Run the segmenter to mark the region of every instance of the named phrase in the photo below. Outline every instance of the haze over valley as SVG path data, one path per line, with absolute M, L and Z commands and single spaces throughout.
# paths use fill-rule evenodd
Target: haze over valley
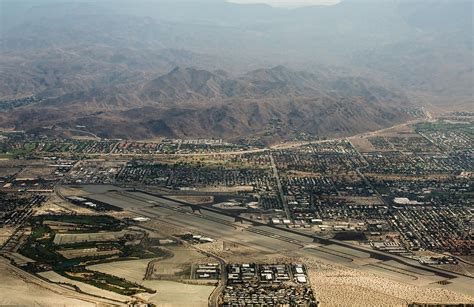
M 474 105 L 473 0 L 0 0 L 0 306 L 169 306 L 230 307 L 239 306 L 358 307 L 474 307 Z
M 471 1 L 343 1 L 335 5 L 306 7 L 290 9 L 258 4 L 239 4 L 213 0 L 185 1 L 42 1 L 4 1 L 2 7 L 0 99 L 9 111 L 0 114 L 0 126 L 35 132 L 58 127 L 63 130 L 79 126 L 99 136 L 120 138 L 187 137 L 199 136 L 238 139 L 257 135 L 267 142 L 289 139 L 303 133 L 319 137 L 346 135 L 383 128 L 420 116 L 422 107 L 431 112 L 442 112 L 446 106 L 461 110 L 472 106 L 473 73 Z

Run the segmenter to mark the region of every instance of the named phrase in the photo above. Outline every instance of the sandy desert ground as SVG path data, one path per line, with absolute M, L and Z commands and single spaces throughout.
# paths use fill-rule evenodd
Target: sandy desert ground
M 145 281 L 143 285 L 155 289 L 158 293 L 148 299 L 148 302 L 152 303 L 159 307 L 178 306 L 203 307 L 208 305 L 208 299 L 215 287 L 203 285 L 194 285 L 162 280 L 157 281 Z
M 90 269 L 110 274 L 121 277 L 133 282 L 139 283 L 146 287 L 156 290 L 156 294 L 151 295 L 147 294 L 141 294 L 136 296 L 148 302 L 160 307 L 177 306 L 207 306 L 209 297 L 215 287 L 206 285 L 188 284 L 174 281 L 162 280 L 143 280 L 148 263 L 154 259 L 143 259 L 139 260 L 135 260 L 107 263 L 91 266 L 88 268 Z M 158 262 L 158 267 L 162 263 Z M 164 266 L 168 265 L 164 262 Z
M 10 237 L 13 233 L 14 232 L 14 228 L 10 227 L 1 227 L 0 230 L 0 245 L 3 245 Z
M 65 283 L 77 286 L 85 293 L 98 296 L 105 297 L 115 300 L 125 302 L 129 301 L 130 299 L 129 297 L 122 295 L 109 291 L 98 288 L 88 284 L 67 278 L 58 274 L 53 271 L 49 271 L 45 272 L 39 273 L 39 275 L 53 282 L 58 283 Z
M 327 306 L 345 306 L 349 303 L 353 306 L 405 306 L 411 302 L 434 303 L 474 303 L 474 296 L 469 296 L 461 294 L 445 289 L 432 287 L 418 286 L 402 283 L 386 278 L 358 270 L 335 265 L 323 264 L 308 257 L 302 261 L 307 264 L 309 276 L 312 286 L 322 307 Z
M 5 306 L 5 305 L 16 306 L 20 305 L 27 306 L 74 306 L 81 307 L 96 306 L 98 305 L 87 301 L 66 296 L 55 291 L 53 287 L 43 287 L 24 278 L 8 265 L 7 261 L 1 257 L 0 262 L 0 274 L 1 278 L 0 287 L 0 305 Z

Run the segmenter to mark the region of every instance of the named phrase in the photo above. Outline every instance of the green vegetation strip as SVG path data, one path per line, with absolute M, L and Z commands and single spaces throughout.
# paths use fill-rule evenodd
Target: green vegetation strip
M 73 227 L 75 232 L 83 232 L 118 231 L 124 229 L 127 225 L 120 221 L 108 216 L 65 215 L 57 216 L 36 216 L 31 220 L 32 231 L 26 242 L 20 250 L 21 254 L 36 261 L 27 265 L 26 269 L 34 273 L 47 270 L 52 270 L 68 278 L 90 284 L 97 287 L 124 295 L 132 295 L 140 293 L 154 293 L 154 290 L 142 286 L 114 276 L 86 269 L 86 266 L 96 264 L 134 259 L 163 258 L 171 257 L 172 253 L 164 249 L 152 245 L 146 238 L 137 245 L 127 245 L 125 239 L 115 242 L 82 242 L 58 246 L 53 243 L 56 231 L 47 226 L 44 222 L 53 221 L 67 223 L 67 227 Z M 105 247 L 121 251 L 118 255 L 91 255 L 68 259 L 62 256 L 59 252 L 65 250 L 74 250 L 88 248 Z

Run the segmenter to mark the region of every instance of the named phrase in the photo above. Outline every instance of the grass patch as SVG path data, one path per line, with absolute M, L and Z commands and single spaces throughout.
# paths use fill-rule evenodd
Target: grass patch
M 140 285 L 115 276 L 95 271 L 85 270 L 86 269 L 78 271 L 61 271 L 57 272 L 57 273 L 74 280 L 87 283 L 96 287 L 114 292 L 119 294 L 128 296 L 137 294 L 142 293 L 155 293 L 156 291 L 142 286 Z

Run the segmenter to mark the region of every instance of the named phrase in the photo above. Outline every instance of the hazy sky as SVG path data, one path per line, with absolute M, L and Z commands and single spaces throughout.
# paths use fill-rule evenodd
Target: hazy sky
M 328 5 L 335 4 L 339 2 L 339 0 L 228 0 L 229 2 L 240 3 L 263 3 L 268 4 L 273 6 L 284 7 L 297 7 L 313 5 Z

